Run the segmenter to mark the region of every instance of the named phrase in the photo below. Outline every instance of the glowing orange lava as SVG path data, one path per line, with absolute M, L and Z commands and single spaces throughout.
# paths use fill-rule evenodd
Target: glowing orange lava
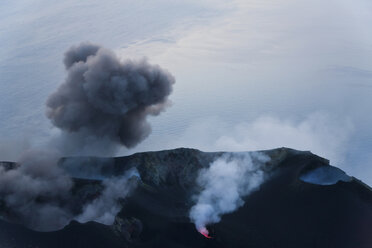
M 214 238 L 211 236 L 209 236 L 209 231 L 204 227 L 200 229 L 199 232 L 205 237 L 209 239 Z

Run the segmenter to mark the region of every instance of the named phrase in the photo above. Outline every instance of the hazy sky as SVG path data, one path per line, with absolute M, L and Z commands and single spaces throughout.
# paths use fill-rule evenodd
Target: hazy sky
M 156 63 L 169 70 L 177 79 L 171 99 L 173 105 L 164 113 L 151 119 L 153 132 L 148 139 L 132 150 L 122 150 L 120 154 L 182 146 L 199 148 L 203 150 L 246 150 L 267 149 L 283 146 L 312 151 L 331 160 L 332 164 L 372 185 L 372 127 L 372 117 L 370 113 L 372 101 L 372 2 L 367 0 L 312 0 L 245 0 L 223 1 L 171 0 L 149 1 L 142 0 L 76 2 L 71 0 L 54 3 L 44 0 L 3 1 L 0 13 L 0 71 L 0 160 L 16 159 L 20 152 L 28 147 L 41 144 L 57 133 L 45 116 L 45 102 L 48 96 L 64 80 L 65 74 L 62 61 L 64 52 L 72 45 L 85 41 L 97 43 L 116 51 L 122 59 L 148 57 L 151 63 Z

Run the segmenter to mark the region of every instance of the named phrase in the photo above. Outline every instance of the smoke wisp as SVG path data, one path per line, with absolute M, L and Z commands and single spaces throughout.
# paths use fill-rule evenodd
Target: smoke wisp
M 125 198 L 135 187 L 140 179 L 137 169 L 133 168 L 126 172 L 123 176 L 105 179 L 103 182 L 104 187 L 105 187 L 101 195 L 90 203 L 83 207 L 83 211 L 80 215 L 76 217 L 77 220 L 84 223 L 88 221 L 96 221 L 107 225 L 111 225 L 114 221 L 117 214 L 121 208 L 119 200 Z
M 68 148 L 66 152 L 75 153 L 77 148 L 84 149 L 91 148 L 92 151 L 105 151 L 109 154 L 115 152 L 119 144 L 129 148 L 136 145 L 147 137 L 152 130 L 146 119 L 148 115 L 157 115 L 166 108 L 169 95 L 172 91 L 172 86 L 175 82 L 174 77 L 168 72 L 156 65 L 151 65 L 144 59 L 137 61 L 128 60 L 122 61 L 111 51 L 100 46 L 88 43 L 81 43 L 80 45 L 72 47 L 65 54 L 64 62 L 67 73 L 67 78 L 57 91 L 50 96 L 47 101 L 47 116 L 55 126 L 62 130 L 61 147 Z
M 263 164 L 269 161 L 269 157 L 261 153 L 245 153 L 235 154 L 227 153 L 210 164 L 210 167 L 201 170 L 197 179 L 197 183 L 202 189 L 200 193 L 196 198 L 196 203 L 191 209 L 189 215 L 191 220 L 195 225 L 198 231 L 204 235 L 208 235 L 207 225 L 219 222 L 223 214 L 230 213 L 241 207 L 244 203 L 243 197 L 258 189 L 265 179 L 265 175 L 262 169 Z

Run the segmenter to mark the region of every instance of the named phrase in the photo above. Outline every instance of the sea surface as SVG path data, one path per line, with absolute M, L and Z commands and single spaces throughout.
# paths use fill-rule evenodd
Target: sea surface
M 23 151 L 30 147 L 43 145 L 58 132 L 45 117 L 45 100 L 64 81 L 63 54 L 71 46 L 84 41 L 94 42 L 113 50 L 123 59 L 147 57 L 151 63 L 155 63 L 169 70 L 177 79 L 170 100 L 172 104 L 167 111 L 149 119 L 153 130 L 148 139 L 134 149 L 120 149 L 118 156 L 139 151 L 166 149 L 181 146 L 198 148 L 204 150 L 247 150 L 266 149 L 282 146 L 311 151 L 330 159 L 331 163 L 372 185 L 372 168 L 370 164 L 372 156 L 372 117 L 370 108 L 372 99 L 372 36 L 369 31 L 372 20 L 372 5 L 368 1 L 360 0 L 351 3 L 345 0 L 335 2 L 311 1 L 232 1 L 178 1 L 164 0 L 151 2 L 143 0 L 131 1 L 119 1 L 115 0 L 80 2 L 70 0 L 57 3 L 45 0 L 25 1 L 2 1 L 0 13 L 0 129 L 0 160 L 16 160 Z

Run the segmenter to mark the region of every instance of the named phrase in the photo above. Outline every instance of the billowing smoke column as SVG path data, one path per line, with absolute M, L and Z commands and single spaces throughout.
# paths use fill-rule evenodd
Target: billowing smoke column
M 10 214 L 9 218 L 37 230 L 47 231 L 59 229 L 73 219 L 77 219 L 85 222 L 91 220 L 111 224 L 120 208 L 118 204 L 119 199 L 125 197 L 135 185 L 133 177 L 138 178 L 136 171 L 131 171 L 121 177 L 103 180 L 104 190 L 100 196 L 83 207 L 83 211 L 76 216 L 71 211 L 71 206 L 66 206 L 73 186 L 73 181 L 57 164 L 59 157 L 69 155 L 78 155 L 87 154 L 94 155 L 113 154 L 120 145 L 131 148 L 147 137 L 151 131 L 150 126 L 146 119 L 149 115 L 157 115 L 167 107 L 167 99 L 172 90 L 175 80 L 171 74 L 155 65 L 151 65 L 144 59 L 140 61 L 127 60 L 123 62 L 112 52 L 97 45 L 87 43 L 83 43 L 68 50 L 65 55 L 64 63 L 68 74 L 64 83 L 47 100 L 47 116 L 55 126 L 62 130 L 60 138 L 50 140 L 50 147 L 59 151 L 57 155 L 48 148 L 41 152 L 29 152 L 18 162 L 19 166 L 11 169 L 0 166 L 0 208 Z
M 167 99 L 172 90 L 175 79 L 171 74 L 156 65 L 151 65 L 144 59 L 140 61 L 127 60 L 123 62 L 111 51 L 94 44 L 83 43 L 69 49 L 65 55 L 64 63 L 68 74 L 65 81 L 56 92 L 51 95 L 47 101 L 47 116 L 55 126 L 63 130 L 66 137 L 62 137 L 64 143 L 63 147 L 70 147 L 70 150 L 83 149 L 87 146 L 91 148 L 92 152 L 105 150 L 109 153 L 115 151 L 119 144 L 129 148 L 135 146 L 149 135 L 151 128 L 145 117 L 152 115 L 157 115 L 167 107 Z
M 261 153 L 247 153 L 235 154 L 227 153 L 213 162 L 209 168 L 201 170 L 197 179 L 197 183 L 203 189 L 196 197 L 196 204 L 190 209 L 190 218 L 195 225 L 198 231 L 206 237 L 210 238 L 209 233 L 207 229 L 207 225 L 219 222 L 223 214 L 233 212 L 244 204 L 242 197 L 249 195 L 253 191 L 258 189 L 260 185 L 264 182 L 265 176 L 262 168 L 263 164 L 269 161 L 269 157 Z

